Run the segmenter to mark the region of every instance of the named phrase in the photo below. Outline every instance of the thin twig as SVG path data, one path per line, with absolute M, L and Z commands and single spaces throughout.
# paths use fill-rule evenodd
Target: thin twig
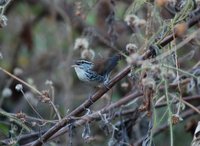
M 61 118 L 62 119 L 59 112 L 54 103 L 50 100 L 49 102 L 53 108 L 60 122 Z
M 0 66 L 0 70 L 1 70 L 6 74 L 18 81 L 26 86 L 32 90 L 36 93 L 40 95 L 41 97 L 43 95 L 40 91 L 35 88 L 21 79 L 14 75 L 9 72 L 1 67 Z
M 14 75 L 9 72 L 1 67 L 0 66 L 0 70 L 4 71 L 3 72 L 11 77 L 16 80 L 23 84 L 32 90 L 36 93 L 40 95 L 42 97 L 46 96 L 45 95 L 35 88 L 26 82 Z M 58 117 L 59 120 L 61 120 L 61 117 L 58 111 L 58 110 L 52 101 L 50 99 L 50 104 L 51 104 L 55 112 Z M 32 104 L 31 106 L 29 102 L 28 102 L 31 107 L 32 107 L 37 114 L 40 114 L 37 112 L 36 111 L 32 106 Z M 50 97 L 45 97 L 48 98 Z
M 200 114 L 200 113 L 199 109 L 194 106 L 191 104 L 185 101 L 184 99 L 180 98 L 179 97 L 180 102 L 182 102 L 191 108 L 196 112 L 199 114 Z
M 155 136 L 163 132 L 168 128 L 169 124 L 167 123 L 165 124 L 164 124 L 157 128 L 156 131 L 152 134 Z M 195 111 L 192 109 L 188 109 L 187 111 L 183 112 L 180 116 L 184 119 L 186 119 L 191 116 L 195 114 Z M 133 146 L 137 146 L 141 145 L 142 141 L 143 141 L 144 137 L 138 140 L 138 141 L 133 144 Z M 200 106 L 199 106 L 196 108 L 200 110 Z

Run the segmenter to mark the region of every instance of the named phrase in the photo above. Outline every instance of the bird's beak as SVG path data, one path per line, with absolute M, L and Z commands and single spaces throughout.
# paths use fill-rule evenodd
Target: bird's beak
M 75 64 L 70 67 L 74 67 L 72 68 L 79 66 Z

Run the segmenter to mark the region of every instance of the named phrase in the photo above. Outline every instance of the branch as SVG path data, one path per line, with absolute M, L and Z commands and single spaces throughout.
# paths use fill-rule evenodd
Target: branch
M 107 113 L 113 109 L 120 107 L 128 103 L 134 99 L 138 97 L 143 95 L 142 93 L 136 92 L 134 93 L 133 93 L 124 97 L 118 101 L 102 109 L 91 114 L 88 114 L 83 116 L 76 121 L 73 120 L 77 118 L 69 117 L 68 119 L 71 124 L 73 124 L 73 128 L 79 127 L 83 125 L 87 122 L 90 122 L 96 120 L 101 119 L 102 115 Z M 40 134 L 37 133 L 33 134 L 25 135 L 20 137 L 18 143 L 21 145 L 25 144 L 25 142 L 30 142 L 30 139 L 39 138 L 39 135 L 45 133 L 43 132 L 45 131 L 41 132 L 40 133 Z M 137 108 L 129 110 L 120 112 L 115 112 L 113 118 L 123 115 L 125 115 L 136 112 L 138 110 L 136 109 Z M 50 139 L 53 139 L 69 131 L 69 127 L 67 127 L 60 130 L 60 131 L 53 135 Z M 11 140 L 9 139 L 2 141 L 1 144 L 9 144 L 7 143 Z M 27 145 L 29 145 L 28 143 Z
M 103 95 L 110 89 L 119 81 L 127 75 L 130 71 L 130 66 L 127 67 L 119 73 L 112 79 L 108 85 L 108 88 L 104 87 L 100 89 L 89 99 L 88 99 L 84 102 L 78 107 L 54 126 L 51 128 L 34 143 L 33 146 L 43 145 L 41 144 L 45 142 L 49 139 L 49 138 L 53 136 L 53 134 L 54 134 L 62 128 L 66 126 L 69 123 L 72 116 L 77 116 L 84 111 L 85 111 L 85 109 L 89 107 L 95 102 L 99 99 L 100 99 L 102 95 Z
M 74 110 L 68 115 L 63 119 L 51 128 L 44 134 L 39 138 L 38 138 L 32 146 L 40 146 L 44 143 L 48 141 L 48 139 L 54 135 L 55 133 L 68 124 L 70 120 L 69 120 L 71 116 L 77 116 L 87 108 L 89 107 L 95 102 L 99 99 L 100 99 L 103 94 L 104 94 L 111 88 L 119 81 L 123 78 L 130 72 L 131 66 L 128 65 L 127 67 L 111 80 L 108 86 L 109 89 L 105 88 L 102 88 L 97 91 L 91 98 L 91 99 L 86 100 L 86 101 Z M 200 7 L 196 10 L 194 11 L 195 16 L 194 16 L 187 22 L 188 26 L 188 28 L 192 27 L 195 24 L 200 20 Z M 160 46 L 163 47 L 173 40 L 173 39 L 177 37 L 177 35 L 175 34 L 171 34 L 162 41 L 161 40 Z M 142 54 L 143 59 L 145 59 L 151 57 L 151 54 L 152 52 L 148 50 L 143 56 Z
M 200 95 L 195 95 L 191 96 L 183 97 L 183 100 L 186 101 L 192 101 L 199 100 L 200 99 Z M 166 106 L 167 104 L 165 101 L 164 103 L 160 103 L 155 106 L 156 108 L 160 108 Z M 175 104 L 179 102 L 178 99 L 177 101 L 173 101 L 172 104 Z
M 83 125 L 87 122 L 91 122 L 95 120 L 99 120 L 101 118 L 101 114 L 105 114 L 109 112 L 111 110 L 115 108 L 120 107 L 130 102 L 134 99 L 138 98 L 143 95 L 140 93 L 133 93 L 129 95 L 124 97 L 118 101 L 104 108 L 99 111 L 93 113 L 89 115 L 85 115 L 83 116 L 73 123 L 73 128 L 75 128 L 79 127 Z M 26 146 L 28 146 L 32 144 L 32 141 L 38 138 L 40 134 L 43 134 L 47 131 L 42 131 L 31 134 L 27 134 L 22 136 L 18 138 L 18 142 L 21 146 L 22 145 L 26 144 Z M 136 112 L 137 112 L 137 107 L 136 109 L 132 109 L 118 112 L 115 112 L 113 118 L 115 118 L 118 116 L 124 116 L 132 114 Z M 69 127 L 64 127 L 56 133 L 50 138 L 50 140 L 54 139 L 63 134 L 69 131 Z M 193 95 L 195 96 L 191 96 L 183 97 L 183 100 L 188 101 L 192 101 L 200 99 L 200 96 L 198 95 Z M 167 105 L 167 103 L 163 103 L 156 105 L 155 108 L 159 108 Z M 0 145 L 1 144 L 8 144 L 8 142 L 12 139 L 8 139 L 1 141 Z M 191 109 L 192 113 L 194 113 L 193 109 L 192 111 Z M 156 131 L 161 131 L 157 129 Z M 159 129 L 161 129 L 162 125 Z M 30 144 L 27 144 L 28 142 Z M 70 118 L 73 119 L 75 118 Z M 187 118 L 186 116 L 185 118 Z

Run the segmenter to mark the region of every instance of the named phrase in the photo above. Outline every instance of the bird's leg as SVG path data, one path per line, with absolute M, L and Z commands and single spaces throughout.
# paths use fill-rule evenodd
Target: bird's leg
M 93 93 L 89 93 L 88 100 L 93 104 L 94 103 L 92 99 L 92 97 Z
M 109 83 L 110 83 L 109 80 L 109 76 L 111 75 L 105 75 L 105 79 L 103 83 L 103 86 L 109 90 L 110 90 Z
M 110 90 L 109 83 L 108 79 L 107 81 L 104 81 L 103 85 L 106 89 Z

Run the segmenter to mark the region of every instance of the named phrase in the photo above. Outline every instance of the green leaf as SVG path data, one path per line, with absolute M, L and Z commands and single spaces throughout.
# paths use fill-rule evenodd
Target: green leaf
M 0 123 L 0 133 L 1 133 L 7 137 L 9 133 L 9 125 L 5 123 L 1 122 Z

